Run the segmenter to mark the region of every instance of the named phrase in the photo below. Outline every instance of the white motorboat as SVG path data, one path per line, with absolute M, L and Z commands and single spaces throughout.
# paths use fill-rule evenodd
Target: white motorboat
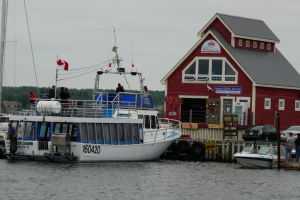
M 237 153 L 233 156 L 241 166 L 245 168 L 272 168 L 274 162 L 278 160 L 277 147 L 263 146 L 261 147 L 257 153 L 253 153 L 254 149 L 254 145 L 250 146 L 252 147 L 246 147 L 241 153 Z M 284 162 L 284 158 L 282 155 L 280 159 L 280 160 Z
M 158 116 L 158 111 L 154 110 L 152 96 L 144 91 L 142 74 L 138 72 L 125 72 L 125 69 L 118 66 L 117 72 L 107 71 L 97 71 L 93 96 L 93 100 L 70 100 L 66 103 L 56 99 L 46 100 L 41 100 L 31 109 L 37 116 L 11 116 L 10 121 L 17 130 L 18 148 L 15 154 L 10 154 L 10 140 L 6 139 L 6 151 L 9 158 L 18 159 L 44 160 L 57 161 L 96 162 L 123 161 L 146 161 L 155 160 L 181 135 L 180 131 L 181 123 L 180 121 L 165 119 L 160 119 L 169 122 L 169 127 L 160 128 Z M 140 93 L 133 93 L 123 92 L 115 93 L 99 92 L 99 77 L 107 74 L 139 76 Z

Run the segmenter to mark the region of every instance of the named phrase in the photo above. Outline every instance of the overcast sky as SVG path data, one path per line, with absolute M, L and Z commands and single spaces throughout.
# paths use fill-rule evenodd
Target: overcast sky
M 57 55 L 69 63 L 69 69 L 88 67 L 103 62 L 114 56 L 111 50 L 114 45 L 113 32 L 113 26 L 115 27 L 119 56 L 123 57 L 123 65 L 130 70 L 132 61 L 135 65 L 134 70 L 142 71 L 145 83 L 150 90 L 164 90 L 164 86 L 160 84 L 160 80 L 164 77 L 199 39 L 197 32 L 217 13 L 221 13 L 263 20 L 281 41 L 276 46 L 296 69 L 300 72 L 299 37 L 300 1 L 294 0 L 253 0 L 249 1 L 237 0 L 154 0 L 149 1 L 133 0 L 112 0 L 108 1 L 90 0 L 26 0 L 26 5 L 38 83 L 39 87 L 49 87 L 54 84 Z M 36 86 L 33 63 L 31 53 L 23 0 L 9 0 L 8 9 L 7 34 L 6 41 L 17 41 L 17 43 L 6 42 L 6 50 L 4 80 L 3 86 Z M 71 88 L 93 88 L 96 73 L 92 72 L 77 78 L 59 81 L 58 86 L 65 86 Z M 100 79 L 100 88 L 105 89 L 116 88 L 118 81 L 128 90 L 128 86 L 123 76 L 117 75 L 111 76 Z M 131 89 L 138 89 L 138 77 L 127 77 Z M 60 75 L 58 79 L 75 76 L 70 71 Z M 82 74 L 93 70 L 87 69 L 82 72 Z

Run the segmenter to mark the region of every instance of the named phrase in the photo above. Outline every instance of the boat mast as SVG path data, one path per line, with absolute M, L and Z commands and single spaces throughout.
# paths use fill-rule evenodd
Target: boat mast
M 1 53 L 0 62 L 0 114 L 1 112 L 1 108 L 2 96 L 2 92 L 3 74 L 4 62 L 5 50 L 6 32 L 6 28 L 7 16 L 6 11 L 7 13 L 6 7 L 7 9 L 6 0 L 2 0 L 2 15 L 1 32 L 1 42 L 0 55 Z

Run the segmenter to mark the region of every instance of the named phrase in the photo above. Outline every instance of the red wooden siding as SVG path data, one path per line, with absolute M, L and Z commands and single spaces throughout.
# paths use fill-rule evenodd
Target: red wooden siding
M 267 124 L 274 125 L 274 112 L 277 111 L 280 115 L 280 125 L 282 131 L 293 125 L 300 125 L 300 111 L 295 111 L 295 100 L 300 100 L 299 95 L 299 90 L 293 90 L 273 88 L 261 87 L 257 87 L 256 92 L 256 99 L 255 116 L 255 120 L 256 124 Z M 271 98 L 271 109 L 264 109 L 265 98 Z M 278 110 L 279 105 L 279 99 L 285 99 L 285 110 Z M 277 128 L 277 122 L 276 125 Z
M 217 17 L 205 30 L 204 33 L 205 35 L 210 29 L 217 30 L 221 33 L 226 40 L 231 44 L 231 33 Z

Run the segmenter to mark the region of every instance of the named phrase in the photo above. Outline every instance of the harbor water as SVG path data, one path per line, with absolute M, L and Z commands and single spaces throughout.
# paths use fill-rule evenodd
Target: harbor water
M 209 162 L 158 161 L 152 162 L 135 162 L 103 163 L 69 164 L 44 162 L 9 160 L 5 160 L 0 160 L 1 173 L 0 174 L 0 191 L 1 199 L 299 199 L 300 174 L 298 170 L 250 169 L 244 169 L 235 163 Z

